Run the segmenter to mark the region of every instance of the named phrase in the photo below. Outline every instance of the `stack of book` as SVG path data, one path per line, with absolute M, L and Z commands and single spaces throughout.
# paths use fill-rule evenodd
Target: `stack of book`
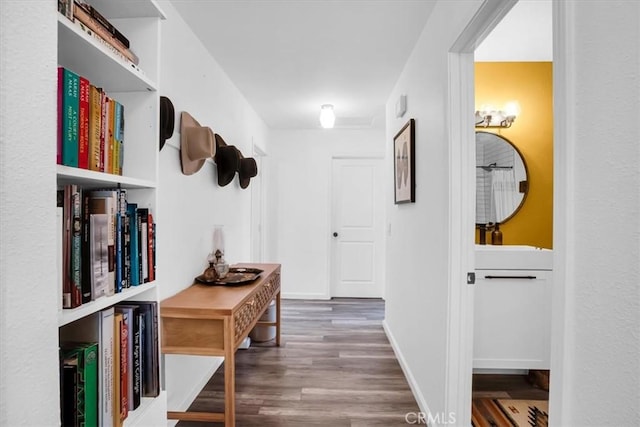
M 62 256 L 62 308 L 74 308 L 102 297 L 122 292 L 128 288 L 155 280 L 155 225 L 152 214 L 148 208 L 139 208 L 137 204 L 127 202 L 127 189 L 88 190 L 73 184 L 68 184 L 58 191 L 58 207 L 62 208 L 61 252 Z
M 124 148 L 124 106 L 116 100 L 106 94 L 102 89 L 95 86 L 87 79 L 64 67 L 58 67 L 58 124 L 57 147 L 57 163 L 68 166 L 119 175 L 123 174 Z
M 96 9 L 88 3 L 82 0 L 58 0 L 58 11 L 72 22 L 76 24 L 81 30 L 97 40 L 100 43 L 105 46 L 121 60 L 134 65 L 134 68 L 140 71 L 138 67 L 139 61 L 138 57 L 131 51 L 130 42 L 117 28 Z
M 96 330 L 89 332 L 70 329 L 66 334 L 78 337 L 78 341 L 62 341 L 60 349 L 61 391 L 61 426 L 121 426 L 130 412 L 138 408 L 143 397 L 157 397 L 159 393 L 158 310 L 157 302 L 134 301 L 115 305 L 97 313 Z

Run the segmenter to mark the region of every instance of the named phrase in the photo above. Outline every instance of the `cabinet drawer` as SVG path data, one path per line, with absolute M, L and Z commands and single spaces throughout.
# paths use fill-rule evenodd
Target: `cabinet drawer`
M 234 314 L 234 321 L 235 327 L 234 336 L 234 340 L 237 346 L 242 339 L 246 336 L 253 327 L 258 319 L 264 312 L 273 298 L 277 293 L 280 287 L 280 274 L 274 274 L 269 280 L 262 284 L 250 298 Z

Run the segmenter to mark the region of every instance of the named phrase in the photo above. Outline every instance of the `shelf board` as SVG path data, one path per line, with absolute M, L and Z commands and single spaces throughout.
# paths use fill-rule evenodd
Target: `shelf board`
M 109 19 L 126 18 L 139 18 L 152 17 L 166 19 L 166 15 L 155 0 L 138 0 L 134 1 L 128 0 L 91 0 L 91 4 L 105 17 Z
M 58 14 L 58 64 L 75 72 L 87 78 L 94 84 L 109 92 L 158 91 L 155 83 L 134 65 L 121 59 L 102 43 L 82 30 L 78 25 L 61 14 Z
M 58 324 L 59 327 L 63 326 L 85 317 L 120 302 L 124 301 L 142 293 L 154 287 L 157 282 L 153 282 L 131 287 L 119 293 L 117 293 L 112 296 L 102 297 L 73 309 L 63 309 L 59 315 Z
M 156 420 L 166 420 L 166 391 L 161 390 L 159 396 L 154 398 L 146 397 L 142 397 L 140 405 L 135 411 L 130 412 L 124 422 L 124 427 L 133 426 L 139 426 L 160 425 Z
M 120 184 L 122 188 L 129 188 L 133 189 L 140 188 L 156 188 L 156 183 L 152 181 L 105 173 L 61 165 L 57 165 L 57 172 L 58 184 L 74 183 L 84 187 L 93 187 L 116 186 Z

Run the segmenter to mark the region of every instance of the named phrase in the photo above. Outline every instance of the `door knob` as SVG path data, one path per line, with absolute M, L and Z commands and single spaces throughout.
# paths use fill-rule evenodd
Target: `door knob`
M 338 233 L 336 232 L 334 232 L 333 235 L 333 237 L 338 237 Z

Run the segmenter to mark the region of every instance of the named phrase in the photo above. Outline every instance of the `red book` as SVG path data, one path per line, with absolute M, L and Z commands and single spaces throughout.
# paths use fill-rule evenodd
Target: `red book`
M 78 140 L 79 144 L 78 161 L 78 167 L 84 169 L 89 169 L 89 120 L 90 114 L 89 105 L 90 85 L 89 80 L 83 77 L 80 77 L 80 87 L 79 110 L 79 121 Z
M 62 124 L 63 120 L 62 116 L 63 112 L 63 99 L 64 95 L 63 91 L 64 81 L 64 67 L 58 67 L 58 75 L 57 110 L 57 147 L 56 164 L 62 164 L 63 139 Z
M 128 359 L 129 331 L 128 326 L 130 322 L 128 318 L 129 313 L 123 312 L 120 334 L 120 414 L 120 420 L 123 421 L 127 418 L 129 405 L 128 402 L 129 397 L 128 394 L 128 378 L 129 372 Z

